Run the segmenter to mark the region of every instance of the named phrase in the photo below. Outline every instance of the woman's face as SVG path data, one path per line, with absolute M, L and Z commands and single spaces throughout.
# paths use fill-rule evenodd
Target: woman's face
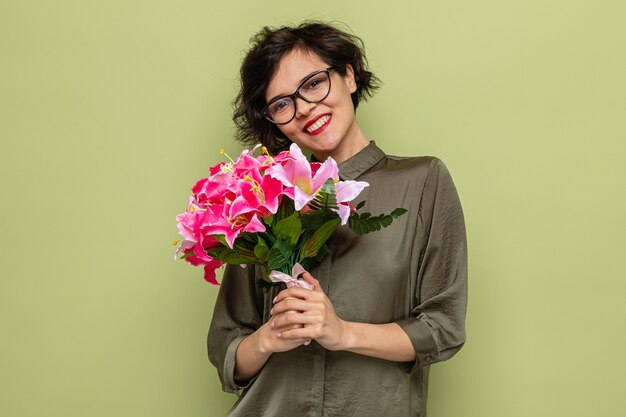
M 330 155 L 339 162 L 355 154 L 368 143 L 364 137 L 356 121 L 351 95 L 357 89 L 352 68 L 348 66 L 346 75 L 342 75 L 337 71 L 330 71 L 331 86 L 329 94 L 323 101 L 316 103 L 308 103 L 299 97 L 295 98 L 296 110 L 295 117 L 288 123 L 277 127 L 292 141 L 302 148 L 310 150 L 319 160 L 323 160 Z M 284 56 L 279 63 L 276 73 L 268 85 L 265 96 L 267 102 L 278 96 L 290 95 L 299 87 L 303 79 L 314 72 L 328 68 L 329 64 L 325 62 L 315 54 L 296 49 Z

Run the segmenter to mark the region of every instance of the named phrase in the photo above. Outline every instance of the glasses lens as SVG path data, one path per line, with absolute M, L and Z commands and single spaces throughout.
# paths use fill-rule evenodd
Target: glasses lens
M 328 95 L 330 88 L 330 81 L 328 72 L 326 71 L 316 74 L 305 80 L 298 91 L 300 95 L 308 101 L 313 103 L 321 101 Z
M 284 123 L 288 121 L 292 118 L 295 111 L 294 103 L 292 99 L 288 97 L 283 97 L 269 104 L 267 111 L 267 115 L 273 122 L 278 123 Z
M 306 101 L 310 103 L 316 103 L 325 99 L 328 95 L 330 91 L 330 77 L 328 69 L 314 74 L 302 82 L 296 93 L 290 97 L 281 97 L 272 102 L 266 107 L 265 112 L 266 117 L 275 123 L 280 124 L 286 123 L 294 118 L 296 110 L 296 105 L 292 97 L 298 95 Z

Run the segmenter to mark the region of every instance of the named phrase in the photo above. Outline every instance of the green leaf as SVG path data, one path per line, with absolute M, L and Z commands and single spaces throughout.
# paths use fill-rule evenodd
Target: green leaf
M 290 239 L 283 237 L 279 237 L 276 241 L 272 247 L 269 251 L 267 257 L 267 265 L 270 270 L 279 270 L 289 263 L 289 261 L 293 252 L 293 247 L 291 244 Z
M 276 213 L 275 213 L 272 220 L 274 224 L 278 223 L 279 221 L 292 215 L 295 210 L 294 205 L 294 201 L 289 198 L 282 198 L 281 202 Z
M 211 257 L 225 263 L 232 264 L 253 264 L 259 261 L 255 259 L 247 259 L 243 257 L 235 251 L 227 247 L 218 247 L 207 250 L 207 254 Z
M 330 220 L 335 218 L 339 218 L 338 214 L 334 211 L 325 211 L 315 210 L 307 213 L 301 216 L 302 227 L 304 231 L 314 232 L 322 226 L 326 222 Z
M 254 252 L 254 246 L 251 242 L 251 239 L 257 240 L 254 234 L 248 233 L 241 234 L 235 241 L 233 249 L 229 248 L 225 242 L 223 235 L 215 235 L 216 239 L 221 242 L 223 241 L 222 246 L 213 248 L 207 250 L 208 255 L 223 262 L 230 264 L 245 264 L 258 263 L 259 259 Z
M 320 264 L 323 260 L 330 252 L 328 244 L 324 244 L 319 250 L 316 256 L 309 258 L 304 259 L 300 262 L 303 267 L 307 270 L 312 270 L 316 266 Z
M 382 227 L 386 227 L 390 225 L 393 221 L 393 217 L 390 215 L 385 215 L 387 216 L 383 216 L 380 221 L 382 226 Z
M 240 234 L 240 240 L 242 240 L 248 243 L 250 248 L 252 248 L 256 245 L 257 241 L 257 233 L 244 232 Z
M 236 239 L 234 243 L 234 250 L 238 255 L 244 259 L 251 261 L 256 261 L 257 258 L 254 252 L 254 245 L 251 245 L 247 240 L 243 239 Z
M 319 263 L 329 254 L 330 250 L 327 244 L 326 243 L 322 245 L 317 254 L 315 257 L 308 259 L 312 259 L 317 264 Z
M 224 246 L 228 246 L 228 245 L 225 239 L 225 235 L 221 235 L 217 234 L 219 235 L 213 235 L 213 237 L 217 240 Z
M 361 222 L 362 233 L 365 234 L 369 233 L 373 230 L 370 229 L 370 224 L 373 222 L 363 221 L 363 218 Z M 366 218 L 365 220 L 367 220 Z
M 193 250 L 189 250 L 191 251 L 185 253 L 178 258 L 179 260 L 183 260 L 193 255 L 195 255 L 194 254 Z
M 274 229 L 275 234 L 279 239 L 283 237 L 288 238 L 293 246 L 295 245 L 299 239 L 302 231 L 302 227 L 300 219 L 300 213 L 294 211 L 290 216 L 279 221 L 276 225 Z
M 330 220 L 325 223 L 311 235 L 310 235 L 304 240 L 300 254 L 300 260 L 311 257 L 315 257 L 320 249 L 327 241 L 338 226 L 341 220 L 338 218 Z
M 393 218 L 397 218 L 407 212 L 407 209 L 401 208 L 397 208 L 390 213 L 390 214 Z
M 323 225 L 325 221 L 324 211 L 313 211 L 305 214 L 301 216 L 301 222 L 303 230 L 313 232 Z
M 360 209 L 365 205 L 366 201 L 364 200 L 360 202 L 355 206 L 356 210 L 359 210 Z
M 337 209 L 337 202 L 335 192 L 335 184 L 333 178 L 328 178 L 316 194 L 313 200 L 309 202 L 309 206 L 315 210 L 329 211 L 333 209 Z
M 225 262 L 224 258 L 229 250 L 230 252 L 230 248 L 220 246 L 220 247 L 211 248 L 207 250 L 206 251 L 207 255 L 215 259 L 217 259 L 223 262 Z
M 266 242 L 267 242 L 269 247 L 271 247 L 274 243 L 276 240 L 275 235 L 274 237 L 271 233 L 270 234 L 271 230 L 270 228 L 267 228 L 265 233 L 263 233 L 263 237 Z
M 258 240 L 257 244 L 254 248 L 254 253 L 257 258 L 262 262 L 263 262 L 267 261 L 268 254 L 270 249 L 269 248 L 264 239 L 259 235 L 257 235 Z
M 391 225 L 394 220 L 408 211 L 403 208 L 397 208 L 387 215 L 382 214 L 378 216 L 373 216 L 369 213 L 364 213 L 360 214 L 355 212 L 352 212 L 349 218 L 348 225 L 357 235 L 361 235 L 380 230 Z

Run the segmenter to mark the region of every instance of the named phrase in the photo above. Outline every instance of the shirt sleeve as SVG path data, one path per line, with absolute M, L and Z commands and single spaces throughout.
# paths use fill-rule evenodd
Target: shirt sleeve
M 242 390 L 246 388 L 253 382 L 254 378 L 242 385 L 237 382 L 234 377 L 235 365 L 235 357 L 238 346 L 245 337 L 251 334 L 262 325 L 262 302 L 257 291 L 255 272 L 255 267 L 249 264 L 245 269 L 238 265 L 226 265 L 216 301 L 208 335 L 207 343 L 209 359 L 216 368 L 224 391 L 240 395 Z
M 419 218 L 416 237 L 421 248 L 414 302 L 415 307 L 411 310 L 408 318 L 396 322 L 408 334 L 416 353 L 414 370 L 450 358 L 460 350 L 465 341 L 465 319 L 467 299 L 467 245 L 463 213 L 455 186 L 449 173 L 443 162 L 435 158 L 431 163 L 425 183 L 418 214 Z

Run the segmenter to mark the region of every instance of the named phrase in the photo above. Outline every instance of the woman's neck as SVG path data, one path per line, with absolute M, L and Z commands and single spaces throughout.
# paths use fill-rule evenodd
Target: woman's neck
M 356 119 L 348 132 L 335 149 L 328 153 L 315 153 L 315 158 L 319 161 L 323 162 L 330 156 L 339 164 L 353 156 L 369 145 L 369 141 L 361 129 Z

